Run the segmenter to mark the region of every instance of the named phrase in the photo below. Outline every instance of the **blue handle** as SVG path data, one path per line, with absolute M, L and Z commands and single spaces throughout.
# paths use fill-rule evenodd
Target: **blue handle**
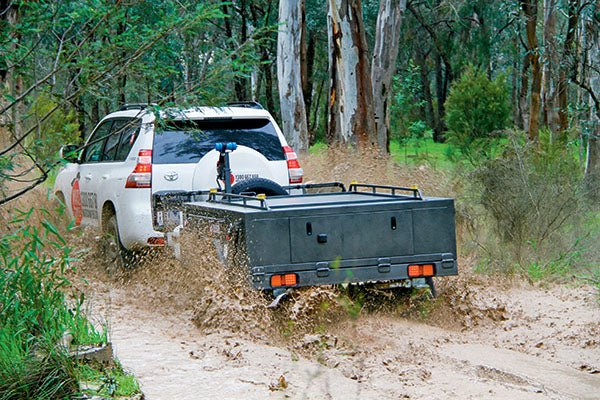
M 220 142 L 215 144 L 215 150 L 219 152 L 223 152 L 229 150 L 229 151 L 233 151 L 237 149 L 237 143 L 233 142 L 224 143 Z

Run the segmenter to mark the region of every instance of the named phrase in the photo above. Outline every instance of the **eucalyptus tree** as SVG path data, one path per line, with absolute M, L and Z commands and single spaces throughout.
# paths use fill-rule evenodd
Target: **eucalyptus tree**
M 328 113 L 329 122 L 327 136 L 330 143 L 350 144 L 365 147 L 377 144 L 373 106 L 373 97 L 368 50 L 360 0 L 330 0 L 328 14 L 329 68 L 330 79 Z
M 380 149 L 389 150 L 390 109 L 391 87 L 400 45 L 401 22 L 406 8 L 406 0 L 381 0 L 377 19 L 375 44 L 373 52 L 371 75 L 373 90 L 373 98 L 377 143 Z
M 307 121 L 302 83 L 301 63 L 303 23 L 305 13 L 303 0 L 296 0 L 292 1 L 279 1 L 279 18 L 281 25 L 278 32 L 277 61 L 277 70 L 279 93 L 283 130 L 287 140 L 296 151 L 304 153 L 308 151 L 308 136 Z

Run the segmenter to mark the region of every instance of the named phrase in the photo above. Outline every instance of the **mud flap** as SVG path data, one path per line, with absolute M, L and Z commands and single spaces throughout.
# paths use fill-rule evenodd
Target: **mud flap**
M 426 284 L 429 286 L 431 293 L 432 297 L 435 298 L 437 297 L 437 292 L 435 288 L 434 282 L 432 277 L 426 277 L 425 280 Z

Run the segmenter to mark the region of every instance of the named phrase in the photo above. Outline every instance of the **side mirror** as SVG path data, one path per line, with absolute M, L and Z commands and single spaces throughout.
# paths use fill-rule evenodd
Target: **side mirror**
M 78 163 L 78 159 L 80 151 L 79 150 L 79 146 L 77 145 L 65 145 L 60 148 L 59 153 L 59 157 L 71 163 Z

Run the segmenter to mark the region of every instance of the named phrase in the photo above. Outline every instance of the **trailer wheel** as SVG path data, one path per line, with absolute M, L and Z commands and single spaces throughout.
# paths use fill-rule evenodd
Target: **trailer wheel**
M 258 194 L 264 194 L 267 196 L 278 196 L 289 195 L 284 188 L 275 182 L 264 178 L 251 178 L 237 183 L 232 186 L 232 193 L 235 194 L 251 193 Z

